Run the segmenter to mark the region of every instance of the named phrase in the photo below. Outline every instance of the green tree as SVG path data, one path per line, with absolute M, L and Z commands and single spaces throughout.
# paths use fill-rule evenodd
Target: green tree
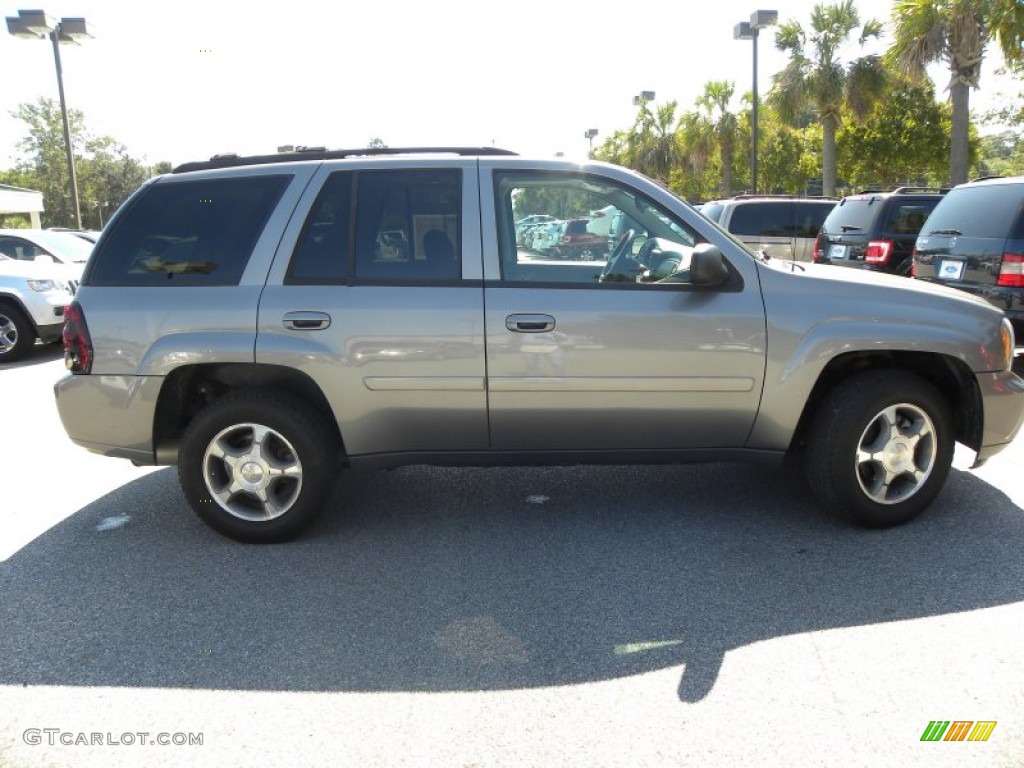
M 894 41 L 886 57 L 891 63 L 915 79 L 923 78 L 928 64 L 945 61 L 951 73 L 949 86 L 952 115 L 949 158 L 949 176 L 951 183 L 958 184 L 967 181 L 970 156 L 970 130 L 969 97 L 970 89 L 978 87 L 984 54 L 988 43 L 996 39 L 1010 67 L 1024 67 L 1024 7 L 1019 0 L 896 0 L 893 7 Z
M 770 107 L 760 110 L 759 123 L 760 142 L 759 155 L 759 185 L 764 191 L 774 193 L 803 194 L 807 192 L 808 182 L 819 175 L 818 159 L 821 155 L 821 129 L 819 125 L 812 124 L 801 129 L 794 128 L 782 122 L 775 111 Z
M 83 227 L 99 229 L 113 211 L 152 174 L 153 170 L 129 155 L 125 147 L 109 136 L 95 136 L 87 131 L 82 111 L 71 109 L 68 113 L 78 184 Z M 45 210 L 41 218 L 44 226 L 74 226 L 74 216 L 70 197 L 66 156 L 60 108 L 52 99 L 41 99 L 33 104 L 23 104 L 10 113 L 27 124 L 27 134 L 17 145 L 22 156 L 11 173 L 16 174 L 17 185 L 43 192 Z
M 683 149 L 678 131 L 679 121 L 676 116 L 677 102 L 672 101 L 651 110 L 646 103 L 641 105 L 633 130 L 627 139 L 627 156 L 628 166 L 668 185 L 674 172 L 681 168 L 683 161 Z
M 726 197 L 732 196 L 733 182 L 734 152 L 736 144 L 739 124 L 736 115 L 729 110 L 729 105 L 735 92 L 735 84 L 727 81 L 710 81 L 705 84 L 702 96 L 697 99 L 697 105 L 704 110 L 706 117 L 705 126 L 719 149 L 721 174 L 721 196 Z
M 838 155 L 848 181 L 855 186 L 863 187 L 872 186 L 891 187 L 901 183 L 925 184 L 933 180 L 944 180 L 949 148 L 950 115 L 948 107 L 936 102 L 932 83 L 917 83 L 894 78 L 887 89 L 884 98 L 877 102 L 868 119 L 859 124 L 845 128 L 838 137 Z
M 839 58 L 839 50 L 853 31 L 861 24 L 852 0 L 842 0 L 834 5 L 816 4 L 811 15 L 810 31 L 805 31 L 799 22 L 791 20 L 781 24 L 776 33 L 775 42 L 778 49 L 791 54 L 788 63 L 774 78 L 768 98 L 784 122 L 799 128 L 801 116 L 810 108 L 822 127 L 822 173 L 824 193 L 829 196 L 836 192 L 836 133 L 842 122 L 842 112 L 847 109 L 858 119 L 866 115 L 884 85 L 885 73 L 878 56 L 865 56 L 854 60 L 846 67 Z M 860 45 L 881 34 L 882 28 L 880 21 L 868 20 L 861 29 L 857 40 Z

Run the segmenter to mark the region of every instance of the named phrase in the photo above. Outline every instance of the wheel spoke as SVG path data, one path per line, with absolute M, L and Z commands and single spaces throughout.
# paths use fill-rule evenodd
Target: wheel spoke
M 883 504 L 897 503 L 915 494 L 927 481 L 936 457 L 936 441 L 933 424 L 927 413 L 918 406 L 904 403 L 887 406 L 868 422 L 856 451 L 855 462 L 859 482 L 864 493 L 875 502 Z
M 238 424 L 223 430 L 209 442 L 204 460 L 206 468 L 204 475 L 208 490 L 219 506 L 234 517 L 253 522 L 258 522 L 271 520 L 287 512 L 299 497 L 302 485 L 302 468 L 294 448 L 281 434 L 266 426 L 252 423 Z

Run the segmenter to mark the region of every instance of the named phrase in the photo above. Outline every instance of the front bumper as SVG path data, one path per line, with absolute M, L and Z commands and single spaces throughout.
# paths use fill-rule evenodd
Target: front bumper
M 983 404 L 984 424 L 981 445 L 977 453 L 977 464 L 997 454 L 1015 438 L 1024 422 L 1024 380 L 1011 371 L 976 374 Z

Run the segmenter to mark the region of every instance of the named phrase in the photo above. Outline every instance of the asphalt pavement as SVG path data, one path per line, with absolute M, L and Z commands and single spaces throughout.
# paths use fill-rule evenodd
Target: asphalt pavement
M 868 532 L 843 527 L 818 513 L 798 471 L 728 463 L 690 466 L 475 469 L 410 468 L 343 477 L 320 523 L 299 541 L 275 546 L 246 546 L 216 536 L 188 511 L 173 468 L 142 468 L 89 454 L 68 442 L 53 407 L 52 384 L 63 372 L 58 349 L 40 347 L 27 363 L 0 368 L 5 462 L 0 511 L 0 767 L 177 765 L 412 766 L 1021 766 L 1024 759 L 1024 437 L 980 469 L 970 471 L 971 452 L 959 450 L 947 487 L 924 517 L 897 530 Z M 922 733 L 932 720 L 997 722 L 986 742 L 921 742 Z

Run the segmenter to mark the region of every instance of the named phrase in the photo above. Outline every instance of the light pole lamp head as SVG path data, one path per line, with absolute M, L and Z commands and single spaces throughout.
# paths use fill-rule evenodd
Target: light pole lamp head
M 86 20 L 80 17 L 76 17 L 70 18 L 66 17 L 61 19 L 59 27 L 59 41 L 78 44 L 82 40 L 92 37 L 87 27 Z
M 756 38 L 758 34 L 758 30 L 752 27 L 749 22 L 739 22 L 734 27 L 734 39 L 752 39 Z
M 758 30 L 767 28 L 777 23 L 778 19 L 778 12 L 775 10 L 758 10 L 751 14 L 749 25 L 752 29 Z
M 591 140 L 598 135 L 598 129 L 592 128 L 586 131 L 584 135 L 587 139 Z
M 633 97 L 633 103 L 636 107 L 646 103 L 651 102 L 655 100 L 655 91 L 642 91 L 641 93 Z
M 17 18 L 7 17 L 9 32 L 11 28 L 11 21 L 15 18 L 20 21 L 23 28 L 37 37 L 44 37 L 54 30 L 57 26 L 57 22 L 55 18 L 50 16 L 41 10 L 19 10 Z M 29 36 L 22 34 L 18 36 Z M 11 34 L 18 34 L 12 31 Z

